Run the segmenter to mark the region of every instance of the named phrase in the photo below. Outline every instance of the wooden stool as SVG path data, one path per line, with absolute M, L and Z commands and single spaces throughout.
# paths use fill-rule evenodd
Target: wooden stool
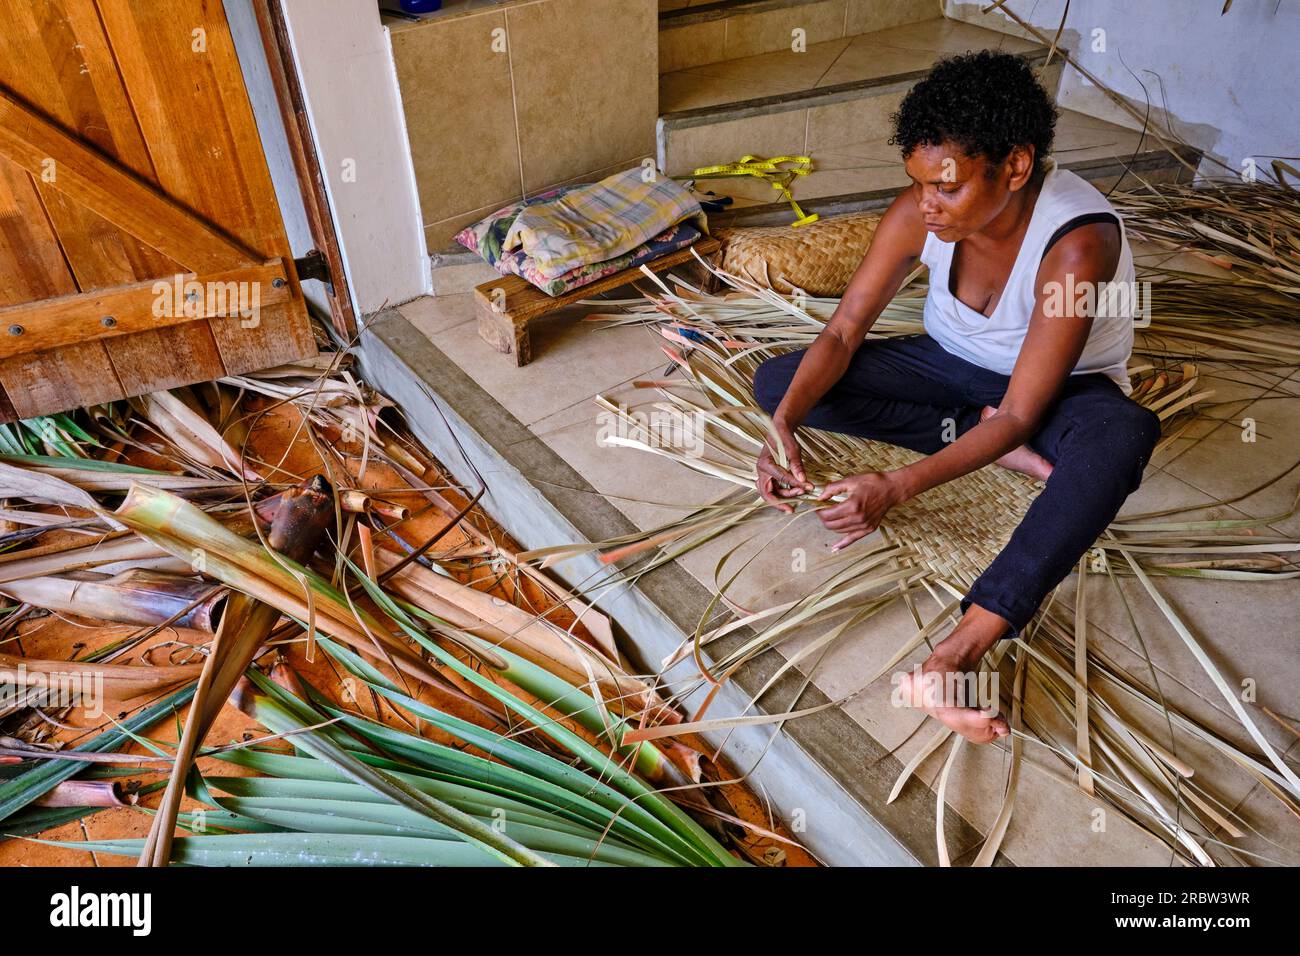
M 506 354 L 514 354 L 517 366 L 527 365 L 532 359 L 528 326 L 534 319 L 566 306 L 644 277 L 641 266 L 626 269 L 557 296 L 550 296 L 517 275 L 507 275 L 479 285 L 475 289 L 478 306 L 478 328 L 480 336 L 495 349 Z M 717 251 L 721 245 L 718 239 L 704 237 L 692 245 L 661 256 L 645 263 L 646 267 L 656 272 L 693 260 L 695 251 L 702 255 Z

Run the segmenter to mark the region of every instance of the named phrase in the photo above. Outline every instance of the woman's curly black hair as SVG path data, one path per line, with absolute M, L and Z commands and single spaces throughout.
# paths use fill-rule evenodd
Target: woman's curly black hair
M 984 156 L 993 164 L 1003 162 L 1015 145 L 1035 147 L 1035 172 L 1041 171 L 1043 158 L 1051 151 L 1057 112 L 1048 94 L 1022 57 L 987 50 L 955 56 L 937 62 L 925 78 L 910 90 L 893 116 L 894 132 L 889 142 L 899 146 L 905 158 L 919 145 L 934 146 L 948 141 L 961 147 L 968 156 Z

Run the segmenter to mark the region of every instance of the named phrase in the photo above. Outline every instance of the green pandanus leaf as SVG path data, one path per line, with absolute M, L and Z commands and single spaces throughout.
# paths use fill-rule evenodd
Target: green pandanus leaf
M 412 787 L 382 770 L 365 764 L 326 735 L 312 728 L 321 721 L 318 715 L 254 670 L 248 676 L 257 690 L 239 694 L 239 706 L 275 733 L 293 733 L 295 745 L 339 770 L 350 780 L 413 812 L 444 826 L 466 842 L 478 847 L 506 863 L 525 866 L 552 865 L 548 861 L 524 846 L 439 799 Z

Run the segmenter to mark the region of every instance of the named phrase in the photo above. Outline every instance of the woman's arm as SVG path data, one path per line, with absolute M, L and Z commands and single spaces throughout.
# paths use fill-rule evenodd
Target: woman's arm
M 1052 247 L 1040 266 L 1037 278 L 1039 296 L 1004 398 L 997 411 L 940 451 L 896 471 L 853 476 L 828 485 L 822 498 L 845 495 L 845 500 L 819 513 L 824 525 L 845 535 L 834 547 L 835 551 L 872 532 L 890 508 L 929 489 L 987 465 L 1030 440 L 1077 362 L 1091 330 L 1092 316 L 1077 313 L 1076 302 L 1064 300 L 1064 315 L 1050 315 L 1046 310 L 1048 301 L 1062 301 L 1063 297 L 1049 298 L 1044 292 L 1059 282 L 1059 288 L 1079 288 L 1112 280 L 1118 264 L 1121 246 L 1117 230 L 1111 224 L 1101 223 L 1075 228 Z
M 881 219 L 867 253 L 851 279 L 834 314 L 803 357 L 783 399 L 773 415 L 774 430 L 786 456 L 789 468 L 782 468 L 769 447 L 765 447 L 758 460 L 758 489 L 763 498 L 785 511 L 793 509 L 779 499 L 796 496 L 812 490 L 803 471 L 794 432 L 809 411 L 844 374 L 853 355 L 889 301 L 895 296 L 923 248 L 925 231 L 912 189 L 899 194 Z

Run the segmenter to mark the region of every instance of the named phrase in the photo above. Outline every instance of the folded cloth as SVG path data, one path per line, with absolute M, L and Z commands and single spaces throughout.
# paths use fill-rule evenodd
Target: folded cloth
M 514 201 L 464 229 L 453 238 L 462 245 L 479 256 L 505 274 L 506 270 L 499 268 L 498 263 L 504 254 L 503 243 L 519 213 L 528 206 L 549 201 L 566 193 L 571 187 L 560 187 L 529 198 Z
M 577 187 L 565 187 L 517 202 L 503 208 L 461 231 L 455 238 L 464 247 L 478 254 L 501 273 L 518 275 L 548 294 L 555 296 L 689 245 L 701 237 L 701 233 L 692 224 L 682 223 L 673 226 L 627 253 L 602 262 L 587 264 L 557 278 L 547 279 L 540 274 L 531 258 L 519 250 L 502 250 L 502 243 L 520 212 L 527 207 L 552 200 Z
M 531 258 L 540 277 L 552 280 L 583 266 L 606 261 L 629 252 L 678 223 L 692 219 L 700 232 L 707 232 L 707 221 L 698 201 L 679 183 L 661 175 L 646 182 L 642 167 L 637 166 L 590 185 L 576 187 L 551 200 L 527 206 L 518 214 L 503 243 L 504 250 L 520 250 Z

